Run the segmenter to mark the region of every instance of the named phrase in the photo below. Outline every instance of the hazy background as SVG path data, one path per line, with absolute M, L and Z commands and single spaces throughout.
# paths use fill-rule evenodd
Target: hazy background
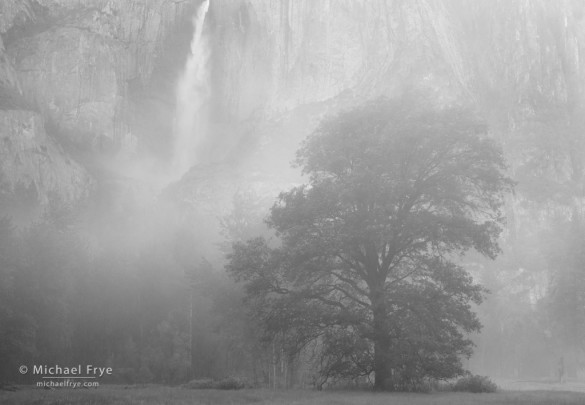
M 581 378 L 585 362 L 585 278 L 584 169 L 585 5 L 578 1 L 553 1 L 249 0 L 211 0 L 207 13 L 196 14 L 202 2 L 154 0 L 3 0 L 0 9 L 0 380 L 15 381 L 19 364 L 91 364 L 114 367 L 114 381 L 179 383 L 194 378 L 235 375 L 266 384 L 275 361 L 279 366 L 275 384 L 309 384 L 312 372 L 307 360 L 287 361 L 260 337 L 241 302 L 243 294 L 222 269 L 232 242 L 267 233 L 262 221 L 279 192 L 304 182 L 298 170 L 289 166 L 300 143 L 324 117 L 382 95 L 392 97 L 408 91 L 425 93 L 438 104 L 470 105 L 488 123 L 492 136 L 502 143 L 517 190 L 507 203 L 507 228 L 501 239 L 503 252 L 495 262 L 470 255 L 463 260 L 474 277 L 492 292 L 477 311 L 485 328 L 474 338 L 477 348 L 466 366 L 474 372 L 509 379 L 557 379 L 561 356 L 569 378 Z

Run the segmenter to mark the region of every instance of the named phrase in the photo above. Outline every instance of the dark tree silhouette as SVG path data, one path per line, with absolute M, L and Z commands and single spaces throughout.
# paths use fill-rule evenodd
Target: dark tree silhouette
M 460 355 L 470 355 L 472 344 L 464 333 L 479 330 L 481 326 L 470 307 L 470 302 L 481 303 L 483 290 L 456 261 L 456 256 L 471 248 L 493 259 L 499 251 L 497 240 L 503 221 L 501 210 L 504 194 L 511 189 L 513 183 L 504 175 L 505 165 L 500 149 L 486 135 L 486 127 L 469 112 L 459 108 L 437 109 L 422 100 L 403 98 L 395 101 L 380 100 L 324 121 L 298 152 L 297 163 L 310 178 L 309 184 L 282 193 L 266 221 L 277 233 L 280 243 L 274 247 L 261 238 L 235 244 L 228 268 L 237 279 L 246 283 L 248 295 L 268 331 L 286 333 L 290 338 L 292 352 L 317 339 L 322 346 L 321 371 L 324 377 L 369 375 L 375 373 L 375 389 L 404 389 L 420 382 L 425 377 L 448 378 L 462 373 Z

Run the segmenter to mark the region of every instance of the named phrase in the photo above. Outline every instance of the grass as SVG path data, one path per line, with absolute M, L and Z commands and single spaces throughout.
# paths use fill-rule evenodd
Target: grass
M 14 392 L 0 391 L 0 403 L 5 405 L 211 405 L 228 404 L 232 405 L 249 404 L 302 405 L 439 405 L 512 404 L 524 405 L 570 405 L 585 404 L 585 393 L 558 391 L 505 391 L 491 394 L 447 393 L 418 394 L 414 393 L 381 393 L 342 391 L 320 391 L 299 390 L 277 391 L 255 389 L 234 391 L 202 390 L 192 390 L 167 387 L 125 388 L 112 386 L 103 386 L 97 389 L 66 389 L 50 391 L 39 389 L 25 389 Z

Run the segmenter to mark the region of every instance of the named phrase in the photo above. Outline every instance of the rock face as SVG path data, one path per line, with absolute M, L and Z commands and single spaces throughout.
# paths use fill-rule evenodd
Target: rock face
M 12 90 L 18 93 L 20 92 L 19 84 L 16 72 L 9 59 L 5 51 L 4 44 L 0 35 L 0 88 L 3 89 L 3 94 L 8 94 Z M 2 97 L 5 103 L 7 102 L 7 97 Z
M 49 194 L 67 201 L 78 201 L 84 198 L 92 185 L 92 180 L 80 165 L 66 156 L 63 151 L 45 132 L 43 119 L 38 113 L 22 110 L 0 110 L 0 170 L 4 178 L 5 186 L 13 189 L 19 185 L 35 190 L 42 204 L 46 204 Z
M 18 73 L 7 54 L 0 34 L 0 193 L 3 208 L 10 210 L 10 194 L 20 190 L 29 190 L 35 200 L 32 205 L 47 205 L 51 196 L 68 202 L 81 200 L 86 197 L 92 186 L 92 180 L 80 165 L 68 157 L 55 140 L 47 135 L 45 128 L 45 122 L 41 114 L 33 109 L 33 105 L 24 99 Z M 16 22 L 25 21 L 32 16 L 30 6 L 27 2 L 10 0 L 0 5 L 0 33 L 5 33 Z M 15 206 L 23 205 L 23 201 L 15 201 Z M 15 207 L 25 214 L 20 207 Z
M 460 68 L 460 55 L 452 48 L 453 31 L 448 22 L 449 12 L 442 3 L 433 1 L 410 2 L 379 0 L 211 0 L 211 25 L 209 30 L 212 46 L 212 95 L 215 101 L 216 119 L 221 125 L 232 122 L 232 127 L 213 136 L 214 146 L 209 147 L 208 157 L 229 160 L 252 149 L 248 162 L 253 170 L 267 172 L 262 162 L 280 173 L 287 170 L 300 141 L 310 134 L 323 117 L 382 95 L 392 96 L 408 88 L 433 93 L 437 98 L 451 100 L 462 94 L 464 75 Z M 217 150 L 225 153 L 223 157 L 216 157 Z
M 3 178 L 8 184 L 33 183 L 37 189 L 41 202 L 47 202 L 47 193 L 55 192 L 67 200 L 78 199 L 87 194 L 92 182 L 81 165 L 76 163 L 57 143 L 64 142 L 70 149 L 109 154 L 137 150 L 136 136 L 131 133 L 130 126 L 128 94 L 129 83 L 135 82 L 142 83 L 147 82 L 166 35 L 189 2 L 158 0 L 115 1 L 109 0 L 5 0 L 0 3 L 0 131 Z M 50 123 L 52 130 L 48 136 L 44 124 Z
M 257 180 L 259 171 L 287 169 L 299 142 L 314 129 L 322 116 L 381 94 L 392 94 L 406 86 L 441 88 L 443 96 L 457 91 L 460 79 L 446 61 L 450 32 L 446 23 L 446 10 L 438 3 L 424 0 L 416 3 L 380 0 L 212 0 L 206 30 L 212 47 L 211 74 L 212 101 L 209 111 L 212 117 L 208 141 L 204 143 L 205 164 L 241 160 Z M 185 59 L 177 58 L 177 31 L 200 4 L 200 0 L 5 0 L 0 5 L 0 52 L 0 107 L 17 121 L 21 119 L 20 110 L 36 111 L 39 128 L 46 122 L 52 128 L 46 142 L 62 141 L 64 148 L 54 147 L 54 162 L 69 159 L 63 150 L 80 150 L 94 161 L 115 156 L 139 155 L 147 142 L 162 150 L 172 134 L 173 99 L 160 102 L 160 94 L 135 97 L 132 90 L 152 87 L 160 66 L 173 65 L 177 73 Z M 81 168 L 77 167 L 63 181 L 78 179 Z M 165 84 L 165 91 L 173 94 L 176 77 Z M 432 64 L 434 72 L 445 71 L 440 78 L 428 75 Z M 56 184 L 38 186 L 47 191 Z M 7 177 L 21 175 L 13 169 Z M 84 195 L 84 190 L 67 195 Z M 4 156 L 15 151 L 4 149 Z
M 72 143 L 95 149 L 114 148 L 132 148 L 135 142 L 128 125 L 128 83 L 135 80 L 143 83 L 149 77 L 166 33 L 180 15 L 183 3 L 162 0 L 150 1 L 89 1 L 36 1 L 35 20 L 13 30 L 8 52 L 16 70 L 26 99 L 39 106 L 45 117 L 50 118 Z
M 212 0 L 205 30 L 211 45 L 211 78 L 210 127 L 201 164 L 246 161 L 246 171 L 265 171 L 262 161 L 273 171 L 287 168 L 299 141 L 309 134 L 323 116 L 381 95 L 391 95 L 406 89 L 421 89 L 447 101 L 464 97 L 483 97 L 487 103 L 509 107 L 505 99 L 514 96 L 525 81 L 532 87 L 534 72 L 577 71 L 573 83 L 584 83 L 579 79 L 583 69 L 568 56 L 566 66 L 521 66 L 512 56 L 522 53 L 513 46 L 518 36 L 528 35 L 535 48 L 523 50 L 540 56 L 529 60 L 546 60 L 547 51 L 577 56 L 574 44 L 581 43 L 581 31 L 575 28 L 582 12 L 571 15 L 566 6 L 550 6 L 551 2 L 497 2 L 498 13 L 488 13 L 493 2 L 477 0 L 471 8 L 465 1 L 313 0 Z M 169 149 L 173 131 L 174 88 L 188 49 L 191 16 L 202 0 L 4 0 L 0 2 L 0 110 L 20 121 L 23 110 L 38 118 L 39 128 L 47 123 L 46 141 L 54 144 L 55 162 L 68 160 L 65 150 L 81 150 L 95 161 L 143 153 L 146 144 L 157 150 Z M 549 17 L 570 23 L 557 39 L 542 41 L 550 36 L 542 19 L 530 17 L 543 14 L 546 6 L 555 11 Z M 562 83 L 552 75 L 542 74 L 542 83 Z M 7 136 L 12 139 L 19 135 L 12 132 Z M 499 14 L 509 16 L 500 22 Z M 21 172 L 11 170 L 9 177 Z
M 395 2 L 383 0 L 342 0 L 338 1 L 288 0 L 277 1 L 263 0 L 215 0 L 211 9 L 217 23 L 214 33 L 216 64 L 221 71 L 220 95 L 230 113 L 240 117 L 249 116 L 258 110 L 269 109 L 275 112 L 287 111 L 301 105 L 329 100 L 349 91 L 357 100 L 394 92 L 406 83 L 424 79 L 424 67 L 444 63 L 441 59 L 442 39 L 448 40 L 449 33 L 445 21 L 445 10 L 436 2 Z M 448 79 L 457 80 L 452 74 Z
M 101 36 L 75 28 L 65 27 L 20 40 L 13 44 L 9 51 L 20 78 L 26 99 L 40 106 L 45 116 L 56 122 L 59 128 L 72 142 L 97 146 L 106 139 L 123 138 L 124 126 L 119 116 L 123 99 L 119 94 L 119 85 L 115 68 L 116 62 L 123 56 L 123 48 L 117 44 L 110 44 Z

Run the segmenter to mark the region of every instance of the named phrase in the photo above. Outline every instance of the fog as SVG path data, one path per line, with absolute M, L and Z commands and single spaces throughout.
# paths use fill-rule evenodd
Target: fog
M 585 216 L 584 69 L 580 56 L 585 49 L 584 8 L 580 2 L 387 1 L 191 1 L 181 2 L 97 2 L 0 4 L 0 387 L 38 383 L 43 375 L 19 371 L 20 366 L 111 367 L 112 373 L 99 376 L 100 384 L 212 385 L 227 381 L 240 387 L 297 388 L 370 387 L 393 390 L 414 390 L 439 381 L 453 382 L 468 372 L 488 377 L 504 388 L 581 389 L 585 371 Z M 370 246 L 376 246 L 374 269 L 393 268 L 382 281 L 387 347 L 381 361 L 375 285 L 367 276 Z M 428 160 L 434 162 L 420 199 L 403 218 L 400 210 L 414 194 Z M 473 152 L 476 159 L 457 163 Z

